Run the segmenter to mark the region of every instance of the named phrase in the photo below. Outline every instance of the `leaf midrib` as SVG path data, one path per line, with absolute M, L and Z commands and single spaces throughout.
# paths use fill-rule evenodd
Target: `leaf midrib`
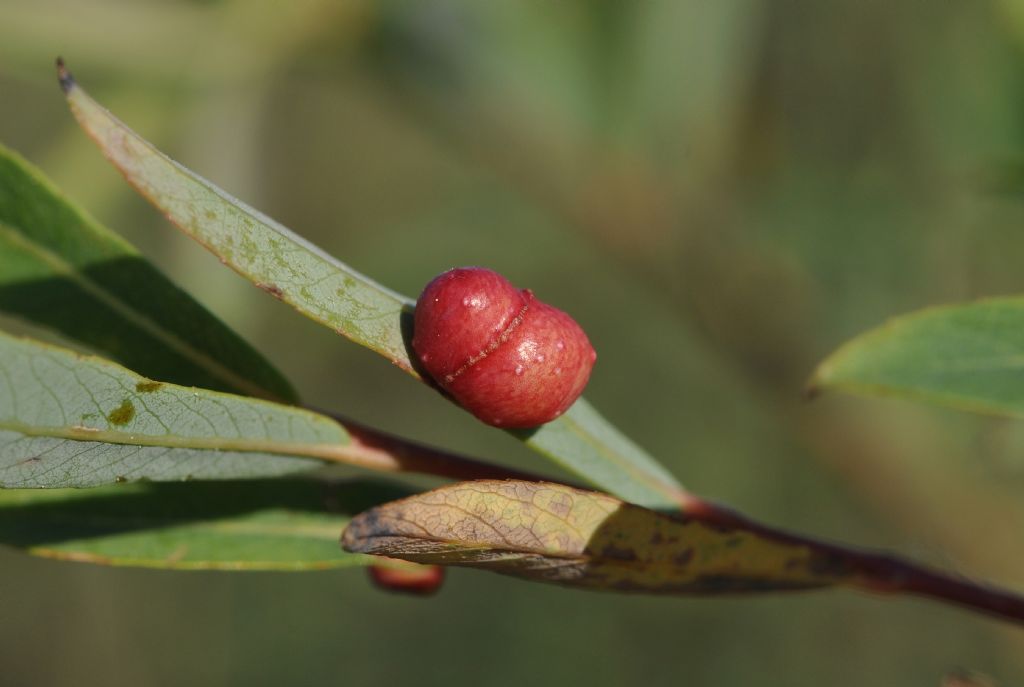
M 588 432 L 573 418 L 564 415 L 560 418 L 565 424 L 567 429 L 574 434 L 584 443 L 591 446 L 596 452 L 631 476 L 635 483 L 644 484 L 654 491 L 669 498 L 670 502 L 675 504 L 681 501 L 684 493 L 679 486 L 659 478 L 645 469 L 631 461 L 617 451 L 613 450 L 605 444 L 596 440 L 592 433 Z
M 230 439 L 207 437 L 185 437 L 170 435 L 135 434 L 82 426 L 35 426 L 4 418 L 0 423 L 0 430 L 6 430 L 28 436 L 124 445 L 203 450 L 219 450 L 258 453 L 268 453 L 280 455 L 314 458 L 322 460 L 350 462 L 350 454 L 359 453 L 358 447 L 347 444 L 320 444 L 266 440 Z
M 199 534 L 216 534 L 225 533 L 249 536 L 280 536 L 302 539 L 326 540 L 335 541 L 339 534 L 339 527 L 345 523 L 317 523 L 295 524 L 279 523 L 227 521 L 215 518 L 192 520 L 185 517 L 134 517 L 89 515 L 84 517 L 80 514 L 69 512 L 62 514 L 50 514 L 34 521 L 58 526 L 70 523 L 80 527 L 92 527 L 100 529 L 112 526 L 162 531 L 180 529 L 194 530 Z M 288 509 L 273 509 L 281 512 Z M 133 534 L 130 530 L 124 534 Z
M 90 563 L 115 567 L 133 567 L 188 571 L 218 570 L 223 571 L 315 571 L 351 567 L 359 564 L 356 560 L 361 554 L 353 554 L 308 562 L 296 561 L 216 559 L 206 558 L 198 560 L 175 560 L 168 558 L 130 558 L 123 556 L 108 556 L 89 552 L 71 551 L 50 546 L 41 546 L 28 549 L 29 553 L 40 557 L 58 560 Z

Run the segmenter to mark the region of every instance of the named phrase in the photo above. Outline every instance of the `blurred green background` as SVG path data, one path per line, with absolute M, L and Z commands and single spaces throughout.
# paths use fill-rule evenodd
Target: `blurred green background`
M 801 388 L 817 362 L 845 340 L 892 315 L 932 304 L 1024 290 L 1024 2 L 610 1 L 331 0 L 4 0 L 0 7 L 0 138 L 42 167 L 70 196 L 128 239 L 280 365 L 310 402 L 418 439 L 555 475 L 555 469 L 505 435 L 489 430 L 367 351 L 338 338 L 246 283 L 176 231 L 131 191 L 71 120 L 55 82 L 52 60 L 61 53 L 84 86 L 126 122 L 176 158 L 374 278 L 412 296 L 437 272 L 462 264 L 489 265 L 575 315 L 601 355 L 587 395 L 613 421 L 672 468 L 688 487 L 775 524 L 846 542 L 887 547 L 968 575 L 1024 589 L 1024 424 L 899 403 L 831 397 L 805 404 Z M 933 685 L 958 665 L 979 670 L 1007 685 L 1024 683 L 1024 632 L 953 608 L 841 591 L 722 600 L 616 596 L 565 590 L 455 569 L 438 597 L 422 601 L 375 592 L 360 571 L 292 574 L 166 573 L 49 562 L 0 551 L 0 680 L 7 685 L 554 684 Z

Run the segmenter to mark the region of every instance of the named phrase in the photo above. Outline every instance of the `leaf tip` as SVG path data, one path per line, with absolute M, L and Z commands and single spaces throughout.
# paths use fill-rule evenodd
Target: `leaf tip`
M 824 360 L 820 362 L 804 386 L 802 394 L 804 401 L 809 402 L 817 399 L 834 385 L 835 381 L 835 360 L 837 356 L 837 352 L 832 354 Z
M 804 387 L 802 393 L 802 397 L 805 402 L 810 402 L 815 400 L 823 394 L 823 388 L 815 375 Z
M 350 553 L 363 553 L 367 552 L 367 532 L 370 528 L 367 523 L 375 522 L 376 515 L 375 510 L 372 508 L 353 517 L 342 533 L 340 544 L 343 550 Z
M 76 84 L 74 77 L 67 68 L 62 57 L 58 56 L 56 59 L 56 65 L 58 81 L 63 93 L 67 94 Z

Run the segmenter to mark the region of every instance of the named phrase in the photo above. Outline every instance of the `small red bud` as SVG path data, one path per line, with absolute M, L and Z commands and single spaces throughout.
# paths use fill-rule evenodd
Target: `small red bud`
M 567 314 L 536 299 L 530 290 L 519 290 L 498 273 L 479 267 L 456 268 L 439 275 L 426 286 L 416 306 L 412 345 L 422 365 L 436 383 L 476 417 L 490 425 L 506 428 L 534 427 L 553 420 L 569 408 L 586 386 L 596 355 L 582 328 Z

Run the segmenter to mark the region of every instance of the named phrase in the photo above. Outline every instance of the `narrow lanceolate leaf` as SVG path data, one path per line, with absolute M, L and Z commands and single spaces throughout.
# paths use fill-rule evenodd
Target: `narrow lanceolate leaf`
M 324 459 L 359 463 L 362 453 L 352 445 L 346 431 L 333 420 L 304 410 L 255 399 L 150 381 L 108 361 L 0 333 L 0 487 L 82 487 L 134 480 L 223 479 L 275 475 L 318 467 Z
M 388 358 L 397 366 L 418 377 L 408 354 L 413 301 L 377 284 L 165 156 L 94 101 L 62 68 L 60 80 L 75 117 L 122 174 L 174 223 L 221 258 L 228 265 L 270 293 L 287 302 L 306 315 Z M 677 508 L 682 490 L 677 481 L 652 458 L 618 432 L 582 399 L 567 414 L 536 430 L 512 433 L 536 450 L 598 486 L 640 505 L 661 508 Z
M 588 403 L 585 398 L 580 398 L 565 414 L 535 430 L 511 432 L 524 440 L 531 448 L 571 471 L 582 476 L 595 485 L 630 502 L 653 508 L 675 510 L 679 508 L 684 491 L 674 476 L 652 457 L 615 428 Z
M 381 559 L 343 552 L 337 545 L 337 538 L 351 516 L 372 505 L 409 493 L 395 487 L 371 481 L 345 482 L 294 478 L 286 479 L 173 484 L 144 482 L 82 490 L 0 490 L 0 545 L 15 547 L 43 557 L 111 565 L 175 569 L 268 570 L 313 570 L 358 565 L 380 565 Z
M 172 160 L 120 122 L 85 93 L 63 70 L 61 82 L 74 115 L 88 134 L 95 139 L 108 159 L 124 173 L 126 179 L 178 226 L 246 278 L 308 316 L 388 358 L 407 371 L 413 372 L 402 334 L 402 320 L 410 315 L 413 303 L 355 271 L 270 218 L 258 212 Z
M 822 554 L 802 545 L 773 540 L 749 531 L 712 526 L 693 520 L 678 519 L 623 502 L 606 495 L 553 484 L 512 481 L 463 482 L 374 508 L 353 518 L 342 538 L 343 547 L 348 551 L 387 556 L 416 562 L 476 567 L 528 579 L 596 589 L 676 594 L 710 594 L 815 588 L 851 580 L 851 574 Z
M 55 330 L 100 351 L 147 376 L 177 383 L 294 402 L 295 393 L 281 375 L 237 335 L 167 279 L 125 241 L 93 220 L 55 189 L 42 173 L 16 154 L 0 145 L 0 311 Z
M 847 343 L 820 365 L 811 383 L 812 390 L 837 389 L 856 393 L 917 399 L 969 410 L 1014 416 L 1024 416 L 1024 297 L 985 300 L 969 304 L 933 308 L 898 318 Z

